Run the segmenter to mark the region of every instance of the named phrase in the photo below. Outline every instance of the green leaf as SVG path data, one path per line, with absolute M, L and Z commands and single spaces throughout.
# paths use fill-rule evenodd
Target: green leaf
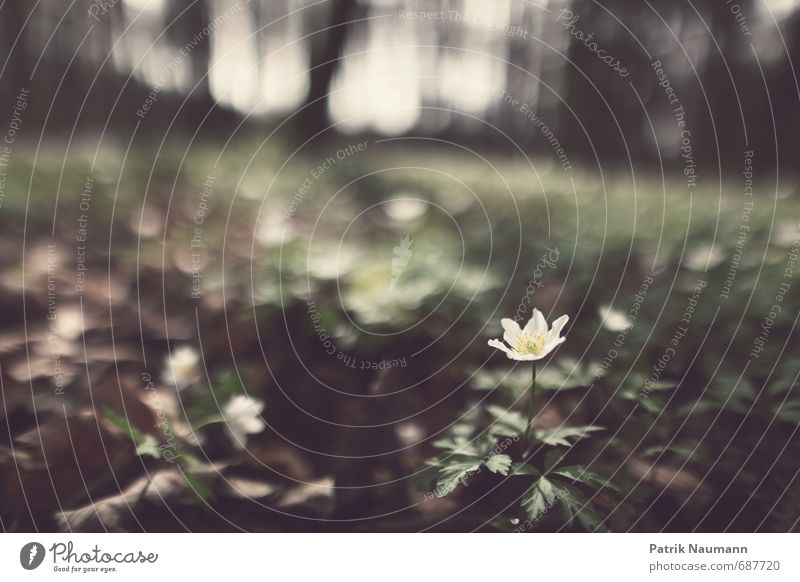
M 800 402 L 794 401 L 788 401 L 779 405 L 774 408 L 774 414 L 782 421 L 794 424 L 800 424 Z
M 485 465 L 492 473 L 498 473 L 505 476 L 508 475 L 512 460 L 510 456 L 503 454 L 496 454 L 491 456 L 486 460 Z
M 200 500 L 206 503 L 211 503 L 214 499 L 214 495 L 212 490 L 197 476 L 182 470 L 181 473 L 184 479 Z
M 651 395 L 647 397 L 643 397 L 638 400 L 642 407 L 652 414 L 656 414 L 662 411 L 663 407 L 659 400 Z
M 526 418 L 519 412 L 511 410 L 507 410 L 500 406 L 492 405 L 487 407 L 487 410 L 495 420 L 490 428 L 490 434 L 494 436 L 511 436 L 523 434 L 526 431 L 528 423 Z
M 481 370 L 474 372 L 471 378 L 471 387 L 476 390 L 488 391 L 498 389 L 506 392 L 506 400 L 514 402 L 529 389 L 531 381 L 530 369 L 524 366 L 520 366 L 515 369 L 510 371 L 506 369 L 496 371 L 490 370 Z
M 577 440 L 585 437 L 589 434 L 597 431 L 604 430 L 604 428 L 595 426 L 572 427 L 563 425 L 552 429 L 535 431 L 535 437 L 542 442 L 551 446 L 572 446 L 568 439 L 573 438 Z
M 203 462 L 193 455 L 183 450 L 179 449 L 181 453 L 178 463 L 181 475 L 200 500 L 208 504 L 215 499 L 213 491 L 197 476 L 191 472 L 197 470 L 205 466 Z
M 557 498 L 561 501 L 564 514 L 567 519 L 567 524 L 572 523 L 576 519 L 585 530 L 589 531 L 593 531 L 597 530 L 602 531 L 607 529 L 602 525 L 603 519 L 593 507 L 583 494 L 576 488 L 570 485 L 553 483 L 553 487 L 556 492 Z
M 521 504 L 528 514 L 531 520 L 537 520 L 540 516 L 548 511 L 557 501 L 556 492 L 551 481 L 544 477 L 540 477 L 523 495 Z
M 487 434 L 470 442 L 461 443 L 457 448 L 451 448 L 451 453 L 429 460 L 427 464 L 435 467 L 438 472 L 435 480 L 434 493 L 439 497 L 443 497 L 454 491 L 459 484 L 467 485 L 469 477 L 484 465 L 492 472 L 507 476 L 513 460 L 508 455 L 497 453 L 495 447 L 496 440 Z M 448 444 L 449 447 L 455 447 L 455 442 Z
M 601 487 L 607 487 L 613 489 L 617 489 L 610 481 L 601 477 L 582 466 L 574 465 L 572 466 L 560 467 L 551 473 L 557 475 L 576 481 L 590 485 L 597 485 Z
M 566 390 L 591 386 L 598 378 L 597 373 L 601 368 L 598 362 L 581 363 L 576 358 L 564 357 L 555 362 L 551 361 L 537 374 L 537 385 L 545 390 Z
M 673 453 L 684 459 L 689 459 L 698 452 L 691 449 L 693 448 L 678 446 L 671 446 L 667 447 L 661 446 L 654 446 L 646 449 L 639 454 L 640 457 L 645 458 L 655 457 L 668 452 Z
M 533 466 L 526 463 L 512 463 L 510 473 L 513 476 L 517 475 L 528 476 L 534 476 L 538 477 L 541 476 L 541 472 Z
M 443 497 L 451 493 L 455 490 L 459 483 L 467 485 L 467 481 L 470 474 L 479 469 L 481 461 L 472 456 L 456 455 L 452 455 L 445 463 L 439 466 L 439 472 L 435 487 L 434 492 L 437 497 Z
M 234 396 L 246 393 L 239 379 L 239 375 L 234 368 L 221 373 L 216 378 L 212 386 L 199 385 L 192 393 L 191 401 L 186 408 L 186 417 L 193 430 L 198 429 L 211 418 L 219 417 L 222 406 Z
M 468 437 L 456 435 L 452 435 L 445 438 L 436 440 L 432 443 L 434 447 L 451 452 L 456 452 L 471 446 Z
M 136 454 L 140 456 L 150 456 L 158 459 L 162 457 L 162 453 L 159 447 L 159 441 L 154 435 L 143 433 L 128 423 L 127 420 L 110 408 L 106 408 L 105 414 L 109 421 L 128 436 L 134 444 Z
M 143 434 L 137 429 L 129 424 L 128 421 L 112 409 L 106 407 L 105 412 L 106 418 L 116 427 L 129 436 L 129 437 L 137 447 L 144 439 Z

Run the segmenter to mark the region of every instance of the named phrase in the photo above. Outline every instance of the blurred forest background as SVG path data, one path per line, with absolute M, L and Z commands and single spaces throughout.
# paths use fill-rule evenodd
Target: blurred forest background
M 542 116 L 572 155 L 614 161 L 656 162 L 676 157 L 677 135 L 649 63 L 660 59 L 692 123 L 698 162 L 715 169 L 740 156 L 746 125 L 747 143 L 759 150 L 763 163 L 796 160 L 798 151 L 797 75 L 791 65 L 800 50 L 800 13 L 794 0 L 722 2 L 653 0 L 649 2 L 556 0 L 546 2 L 457 0 L 443 2 L 340 0 L 313 2 L 302 0 L 249 1 L 79 0 L 67 2 L 4 0 L 2 7 L 2 109 L 10 110 L 21 88 L 32 91 L 25 131 L 70 132 L 128 132 L 138 124 L 140 133 L 214 131 L 235 128 L 243 119 L 248 129 L 287 121 L 286 138 L 300 139 L 327 132 L 428 135 L 509 146 L 485 125 L 490 123 L 526 148 L 548 148 L 502 101 L 503 88 Z M 555 19 L 563 7 L 580 17 L 577 28 L 588 32 L 627 67 L 635 93 L 607 72 L 609 68 Z M 397 18 L 403 11 L 440 11 L 471 16 L 475 22 L 461 22 L 455 17 L 432 19 Z M 158 104 L 142 119 L 136 114 L 155 87 Z
M 7 531 L 515 531 L 796 531 L 800 528 L 797 255 L 800 244 L 797 162 L 800 157 L 800 5 L 795 0 L 458 0 L 431 2 L 408 0 L 0 0 L 0 203 L 0 527 Z M 501 336 L 500 317 L 529 316 L 534 305 L 551 320 L 568 313 L 567 342 L 539 369 L 538 456 L 510 447 L 513 461 L 557 474 L 554 458 L 592 470 L 592 480 L 569 468 L 529 489 L 489 464 L 494 445 L 518 431 L 531 371 L 487 347 L 487 339 Z M 241 450 L 211 418 L 244 393 L 263 405 L 263 425 L 240 409 L 247 447 Z M 627 70 L 620 76 L 586 44 L 587 34 Z

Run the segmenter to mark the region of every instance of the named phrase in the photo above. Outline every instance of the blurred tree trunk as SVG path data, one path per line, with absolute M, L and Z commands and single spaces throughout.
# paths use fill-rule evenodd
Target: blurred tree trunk
M 213 22 L 211 19 L 210 0 L 178 0 L 169 3 L 168 23 L 177 18 L 169 30 L 169 38 L 178 50 L 183 50 L 187 53 L 190 70 L 190 92 L 180 95 L 172 100 L 166 92 L 159 96 L 160 105 L 164 105 L 162 113 L 169 119 L 173 117 L 172 109 L 177 116 L 174 121 L 175 127 L 179 130 L 215 132 L 234 127 L 240 119 L 238 114 L 217 104 L 210 90 L 211 45 L 214 32 L 210 28 Z M 161 130 L 156 116 L 148 116 L 149 129 Z
M 304 106 L 297 119 L 300 140 L 304 141 L 325 130 L 329 124 L 327 109 L 328 105 L 328 95 L 334 75 L 338 67 L 352 25 L 348 23 L 356 16 L 357 0 L 332 0 L 325 5 L 328 13 L 327 19 L 310 19 L 308 32 L 310 43 L 310 76 L 309 91 Z
M 755 148 L 758 152 L 771 153 L 777 148 L 779 167 L 784 171 L 792 172 L 797 176 L 800 172 L 796 161 L 800 151 L 800 137 L 798 133 L 800 120 L 800 6 L 786 20 L 781 27 L 787 44 L 788 54 L 772 63 L 770 69 L 765 71 L 769 93 L 760 92 L 761 101 L 752 106 L 754 116 L 759 113 L 762 117 L 760 123 L 755 122 L 747 128 L 750 132 L 754 127 L 760 130 L 754 137 L 756 141 Z M 767 122 L 762 118 L 770 113 L 774 115 L 778 140 L 777 147 L 772 138 L 772 121 Z M 760 87 L 763 83 L 759 72 L 755 72 L 753 81 Z M 762 62 L 762 67 L 770 64 Z
M 169 32 L 170 39 L 179 49 L 189 47 L 189 58 L 192 89 L 191 97 L 205 100 L 210 98 L 209 80 L 208 75 L 210 63 L 210 34 L 202 33 L 210 24 L 209 6 L 206 0 L 174 0 L 168 3 L 169 11 L 167 18 L 167 22 L 177 19 L 172 25 Z
M 542 37 L 543 19 L 539 11 L 524 3 L 513 3 L 511 9 L 510 25 L 518 27 L 523 31 L 522 35 L 513 36 L 508 39 L 506 54 L 506 83 L 505 89 L 510 99 L 516 99 L 535 110 L 540 111 L 539 95 L 542 83 L 542 63 L 545 56 L 541 46 L 533 39 Z M 528 144 L 535 136 L 529 123 L 520 123 L 520 114 L 519 107 L 514 107 L 501 99 L 496 116 L 496 124 L 522 144 Z
M 740 172 L 742 151 L 746 149 L 743 116 L 749 133 L 763 130 L 772 131 L 763 124 L 764 111 L 752 111 L 749 104 L 756 96 L 761 82 L 757 73 L 753 55 L 749 48 L 751 40 L 742 33 L 727 3 L 708 0 L 697 7 L 710 32 L 707 54 L 699 71 L 699 81 L 703 84 L 694 91 L 694 115 L 692 131 L 698 162 L 713 172 Z M 738 0 L 738 4 L 752 23 L 753 12 L 751 0 Z M 696 19 L 697 15 L 691 9 L 686 16 Z M 745 75 L 748 71 L 753 72 L 757 76 Z M 769 149 L 760 153 L 770 155 Z M 725 167 L 726 162 L 732 163 L 730 167 Z M 738 63 L 747 63 L 744 68 Z
M 596 154 L 600 163 L 628 163 L 628 156 L 637 161 L 647 157 L 647 153 L 642 146 L 644 115 L 631 85 L 641 86 L 642 79 L 651 74 L 647 57 L 633 35 L 646 43 L 647 34 L 639 25 L 641 21 L 640 10 L 651 10 L 623 0 L 576 1 L 570 7 L 572 14 L 578 18 L 569 29 L 564 25 L 570 20 L 563 18 L 556 26 L 563 27 L 569 39 L 567 71 L 566 103 L 562 108 L 558 130 L 571 153 L 588 156 L 593 162 Z M 580 41 L 581 35 L 591 36 L 591 40 Z M 599 58 L 604 53 L 611 63 Z M 595 42 L 598 53 L 593 50 Z
M 5 66 L 2 76 L 2 92 L 4 100 L 13 96 L 28 80 L 26 45 L 23 28 L 26 16 L 23 0 L 6 0 L 0 11 L 0 18 L 2 30 L 2 56 Z

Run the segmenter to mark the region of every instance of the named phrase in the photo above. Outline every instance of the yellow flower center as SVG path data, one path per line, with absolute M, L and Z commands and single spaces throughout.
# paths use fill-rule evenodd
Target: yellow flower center
M 544 349 L 545 343 L 545 334 L 541 332 L 530 334 L 524 332 L 519 335 L 514 347 L 515 350 L 523 354 L 539 355 Z

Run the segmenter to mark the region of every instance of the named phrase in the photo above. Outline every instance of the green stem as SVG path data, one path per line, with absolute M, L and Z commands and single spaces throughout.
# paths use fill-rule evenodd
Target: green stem
M 536 364 L 535 360 L 532 364 L 532 381 L 529 389 L 527 413 L 528 423 L 525 435 L 524 448 L 526 451 L 533 441 L 534 433 L 534 420 L 536 413 Z
M 205 427 L 214 424 L 227 422 L 225 418 L 219 415 L 215 415 L 205 419 L 195 426 L 190 427 L 193 433 Z

